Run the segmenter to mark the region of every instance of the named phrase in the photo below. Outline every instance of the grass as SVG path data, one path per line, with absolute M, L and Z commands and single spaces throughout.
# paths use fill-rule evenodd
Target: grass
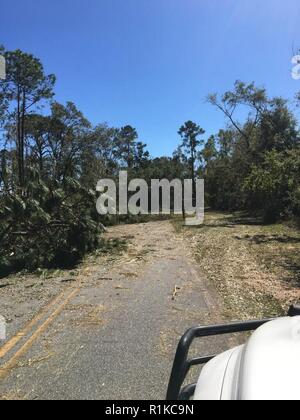
M 280 315 L 284 313 L 289 305 L 299 299 L 300 295 L 300 231 L 293 227 L 285 224 L 263 225 L 260 219 L 251 217 L 242 213 L 228 214 L 213 212 L 207 212 L 204 225 L 197 227 L 188 228 L 182 226 L 182 220 L 174 219 L 173 223 L 176 229 L 186 236 L 191 244 L 195 255 L 206 275 L 214 284 L 224 299 L 226 308 L 225 315 L 236 318 L 246 319 L 250 318 Z

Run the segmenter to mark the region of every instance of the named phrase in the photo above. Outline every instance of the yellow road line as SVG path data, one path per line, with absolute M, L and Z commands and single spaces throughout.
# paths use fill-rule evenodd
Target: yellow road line
M 17 345 L 19 341 L 29 333 L 36 323 L 40 321 L 45 315 L 49 310 L 52 307 L 61 299 L 65 292 L 65 290 L 64 290 L 58 295 L 44 307 L 41 310 L 32 320 L 13 337 L 3 345 L 0 349 L 0 359 L 4 357 L 5 355 Z
M 40 337 L 51 323 L 56 319 L 68 303 L 78 294 L 82 287 L 78 287 L 71 292 L 68 296 L 61 304 L 58 308 L 51 313 L 47 319 L 30 337 L 25 343 L 14 355 L 3 367 L 0 367 L 0 379 L 3 380 L 9 374 L 10 370 L 16 366 L 18 361 L 31 347 L 34 343 L 36 339 Z

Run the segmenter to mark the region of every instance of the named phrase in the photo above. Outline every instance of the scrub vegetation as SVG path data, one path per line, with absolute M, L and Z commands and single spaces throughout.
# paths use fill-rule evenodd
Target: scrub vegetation
M 286 312 L 290 304 L 296 302 L 299 298 L 300 276 L 300 232 L 294 225 L 281 222 L 265 225 L 261 218 L 254 217 L 244 212 L 231 213 L 207 211 L 204 225 L 200 227 L 188 228 L 183 227 L 180 220 L 173 221 L 177 231 L 181 233 L 190 244 L 198 262 L 207 278 L 211 281 L 224 299 L 224 315 L 232 319 L 248 319 L 277 316 Z

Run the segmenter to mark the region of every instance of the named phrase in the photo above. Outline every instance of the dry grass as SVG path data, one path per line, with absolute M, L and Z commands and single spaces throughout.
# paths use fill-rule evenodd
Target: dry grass
M 224 299 L 227 310 L 231 317 L 248 318 L 281 315 L 291 303 L 300 299 L 300 232 L 294 228 L 281 224 L 266 226 L 262 225 L 258 219 L 254 219 L 241 214 L 210 213 L 206 214 L 205 224 L 201 227 L 187 228 L 182 228 L 179 221 L 174 222 L 176 226 L 190 242 L 198 261 L 208 277 L 214 284 Z

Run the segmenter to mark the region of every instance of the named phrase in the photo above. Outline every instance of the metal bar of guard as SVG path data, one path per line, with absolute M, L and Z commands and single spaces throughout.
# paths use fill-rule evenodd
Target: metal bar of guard
M 186 386 L 181 390 L 182 385 L 191 367 L 198 365 L 204 365 L 217 356 L 215 355 L 207 356 L 198 358 L 188 359 L 189 350 L 195 338 L 202 338 L 212 336 L 230 334 L 254 331 L 266 323 L 272 321 L 274 318 L 234 323 L 223 325 L 219 325 L 204 327 L 195 327 L 187 331 L 181 339 L 178 346 L 173 366 L 167 393 L 167 400 L 187 400 L 191 398 L 195 391 L 196 386 L 195 384 Z
M 196 327 L 187 331 L 180 341 L 177 350 L 173 366 L 167 393 L 167 400 L 189 400 L 194 394 L 196 388 L 196 384 L 188 385 L 181 389 L 183 383 L 191 367 L 205 364 L 212 360 L 216 355 L 207 356 L 198 358 L 188 359 L 188 355 L 191 345 L 195 338 L 200 338 L 218 335 L 222 335 L 234 333 L 238 333 L 254 331 L 266 323 L 275 319 L 274 317 L 269 319 L 234 323 L 223 325 L 219 325 L 204 327 Z M 300 301 L 290 307 L 287 316 L 291 317 L 300 316 Z

